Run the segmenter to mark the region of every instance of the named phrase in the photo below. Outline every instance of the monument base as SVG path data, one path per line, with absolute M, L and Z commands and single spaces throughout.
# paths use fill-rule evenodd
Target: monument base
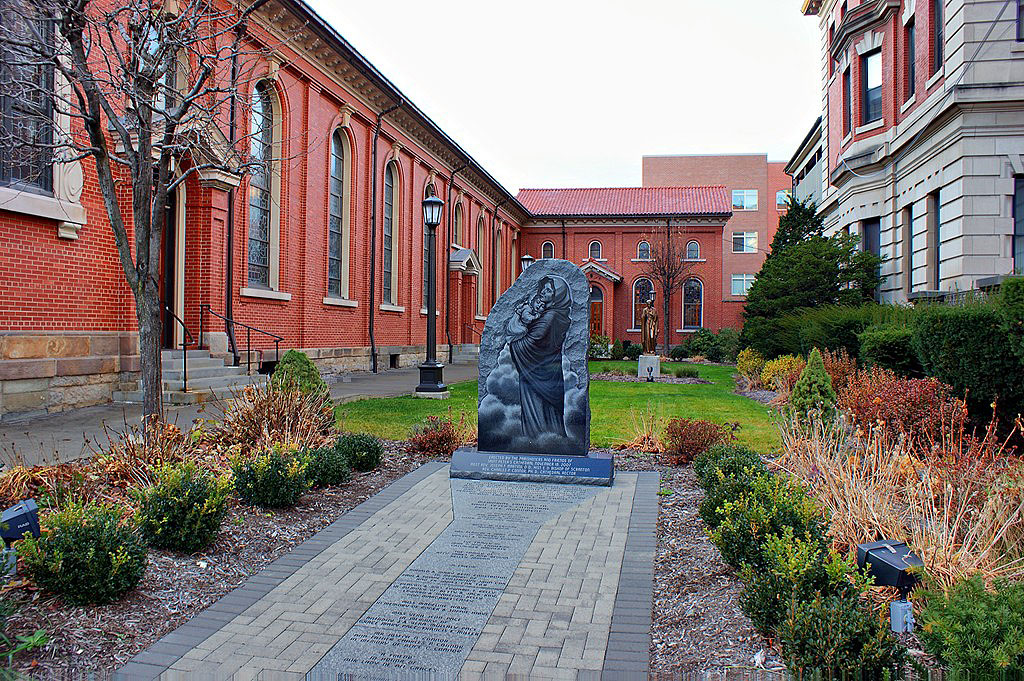
M 450 478 L 604 486 L 611 486 L 614 478 L 614 462 L 611 456 L 579 456 L 492 452 L 482 452 L 470 447 L 464 447 L 454 451 L 450 469 Z
M 660 377 L 660 357 L 657 355 L 649 355 L 645 354 L 640 356 L 638 360 L 638 376 L 645 379 L 649 377 L 657 378 Z M 648 373 L 648 368 L 652 368 L 652 372 Z

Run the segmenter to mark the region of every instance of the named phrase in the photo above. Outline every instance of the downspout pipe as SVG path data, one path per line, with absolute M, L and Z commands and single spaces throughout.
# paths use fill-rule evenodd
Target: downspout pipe
M 372 162 L 370 231 L 371 237 L 369 303 L 369 339 L 371 347 L 371 369 L 373 373 L 378 373 L 378 357 L 375 336 L 375 303 L 376 283 L 377 235 L 378 167 L 378 141 L 384 116 L 399 108 L 400 104 L 396 104 L 377 114 L 372 143 Z
M 451 171 L 448 182 L 446 207 L 448 214 L 443 266 L 438 269 L 444 272 L 445 288 L 445 334 L 448 347 L 448 363 L 453 364 L 453 349 L 450 322 L 451 311 L 450 292 L 450 279 L 448 265 L 453 237 L 454 211 L 451 205 L 454 179 L 455 175 L 465 169 L 468 164 L 463 164 Z
M 563 260 L 567 259 L 567 240 L 566 225 L 565 220 L 561 220 L 562 236 L 562 258 Z
M 239 355 L 232 322 L 227 321 L 233 319 L 233 291 L 234 233 L 236 213 L 236 187 L 232 187 L 228 193 L 226 248 L 225 309 L 225 330 L 229 348 L 233 356 L 234 364 L 239 365 Z M 229 147 L 233 152 L 237 139 L 237 97 L 231 97 L 229 107 Z M 234 49 L 231 57 L 230 78 L 232 92 L 237 92 L 238 68 L 238 50 Z M 245 26 L 238 26 L 238 43 L 240 43 L 241 33 L 245 30 Z
M 495 264 L 500 256 L 497 246 L 498 244 L 497 235 L 495 227 L 498 212 L 501 207 L 510 200 L 506 198 L 496 204 L 492 213 L 491 227 L 492 241 L 492 272 L 496 271 Z M 498 294 L 498 290 L 492 291 L 495 295 L 494 303 L 497 303 Z M 496 280 L 497 288 L 500 288 L 501 282 Z M 513 274 L 516 264 L 512 262 Z

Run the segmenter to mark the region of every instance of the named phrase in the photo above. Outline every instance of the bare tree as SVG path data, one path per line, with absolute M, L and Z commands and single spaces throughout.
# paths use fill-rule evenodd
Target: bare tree
M 641 271 L 662 291 L 662 320 L 666 353 L 671 347 L 671 299 L 673 292 L 678 291 L 693 271 L 694 263 L 686 258 L 686 252 L 688 240 L 685 227 L 673 226 L 670 219 L 663 228 L 646 237 L 650 244 L 650 259 L 641 263 Z
M 247 140 L 264 133 L 260 130 L 236 131 L 239 111 L 252 106 L 245 81 L 253 79 L 257 62 L 266 55 L 267 47 L 253 42 L 247 30 L 250 18 L 267 0 L 238 4 L 191 0 L 0 0 L 3 20 L 0 24 L 0 91 L 8 100 L 32 103 L 0 125 L 0 149 L 7 151 L 6 166 L 12 175 L 27 176 L 35 167 L 45 174 L 52 164 L 91 160 L 127 284 L 134 295 L 138 328 L 144 416 L 162 415 L 161 308 L 157 277 L 169 196 L 193 174 L 212 169 L 236 174 L 268 172 L 268 164 Z M 54 123 L 59 117 L 68 122 L 65 130 Z

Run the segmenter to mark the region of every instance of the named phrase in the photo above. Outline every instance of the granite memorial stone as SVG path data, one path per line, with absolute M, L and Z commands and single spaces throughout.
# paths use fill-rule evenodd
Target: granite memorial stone
M 607 485 L 612 484 L 613 462 L 610 457 L 589 457 L 590 442 L 589 375 L 587 364 L 590 323 L 590 286 L 581 269 L 569 261 L 544 258 L 529 266 L 492 308 L 481 339 L 478 417 L 478 449 L 458 449 L 452 459 L 451 477 L 460 478 Z

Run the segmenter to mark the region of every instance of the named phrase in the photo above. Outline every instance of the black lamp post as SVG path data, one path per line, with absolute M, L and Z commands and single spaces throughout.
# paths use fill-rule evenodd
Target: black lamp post
M 440 223 L 444 202 L 436 196 L 429 196 L 422 201 L 424 223 L 427 228 L 427 257 L 426 298 L 427 318 L 426 341 L 426 359 L 420 366 L 420 381 L 415 393 L 428 397 L 441 397 L 447 395 L 448 390 L 443 381 L 443 365 L 437 360 L 436 353 L 436 229 Z

